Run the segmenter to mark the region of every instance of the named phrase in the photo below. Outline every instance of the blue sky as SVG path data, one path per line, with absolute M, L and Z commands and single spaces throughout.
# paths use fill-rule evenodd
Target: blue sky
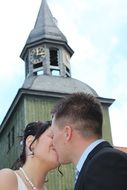
M 127 11 L 127 0 L 47 0 L 50 8 L 54 16 L 58 22 L 58 26 L 67 38 L 69 44 L 75 52 L 71 60 L 72 77 L 80 80 L 86 83 L 96 90 L 99 96 L 104 97 L 117 99 L 110 108 L 110 116 L 114 146 L 127 146 L 127 121 L 126 117 L 127 109 L 127 92 L 126 88 L 127 84 L 127 79 L 126 75 L 127 69 Z M 1 91 L 0 96 L 0 123 L 1 123 L 18 90 L 22 86 L 24 79 L 24 62 L 19 57 L 23 47 L 30 32 L 34 25 L 40 5 L 41 0 L 24 0 L 20 1 L 14 0 L 10 1 L 8 0 L 0 1 L 0 21 L 1 25 L 0 36 L 0 87 Z

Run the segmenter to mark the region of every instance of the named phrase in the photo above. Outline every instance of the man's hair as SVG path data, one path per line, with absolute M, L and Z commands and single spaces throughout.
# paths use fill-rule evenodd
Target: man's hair
M 100 102 L 99 101 L 97 98 L 89 94 L 85 93 L 74 93 L 74 94 L 67 96 L 60 100 L 54 107 L 52 111 L 53 116 L 55 116 L 55 121 L 59 123 L 61 127 L 68 123 L 69 124 L 73 124 L 74 127 L 75 125 L 75 129 L 79 130 L 84 135 L 93 134 L 99 136 L 97 137 L 102 137 L 102 128 L 103 116 Z

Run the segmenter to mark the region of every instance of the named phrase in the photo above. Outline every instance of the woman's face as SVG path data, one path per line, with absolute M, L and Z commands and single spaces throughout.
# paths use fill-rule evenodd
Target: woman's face
M 55 167 L 59 166 L 58 157 L 53 145 L 53 136 L 52 131 L 49 126 L 49 128 L 39 137 L 40 138 L 36 140 L 34 146 L 34 153 L 35 157 L 37 157 L 42 161 L 42 165 L 44 162 L 45 166 L 47 166 L 49 170 L 52 169 L 57 168 Z

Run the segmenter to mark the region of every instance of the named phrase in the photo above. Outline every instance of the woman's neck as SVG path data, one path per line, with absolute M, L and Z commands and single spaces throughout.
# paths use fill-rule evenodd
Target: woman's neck
M 23 165 L 23 169 L 32 182 L 38 189 L 42 189 L 42 188 L 44 185 L 45 181 L 48 171 L 46 171 L 45 166 L 44 168 L 42 162 L 40 165 L 38 162 L 31 160 L 33 161 L 29 160 Z

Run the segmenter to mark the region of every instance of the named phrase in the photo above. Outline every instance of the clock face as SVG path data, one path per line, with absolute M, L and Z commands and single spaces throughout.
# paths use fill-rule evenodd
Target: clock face
M 30 61 L 34 64 L 36 64 L 42 62 L 46 54 L 44 47 L 40 46 L 36 47 L 30 50 Z

